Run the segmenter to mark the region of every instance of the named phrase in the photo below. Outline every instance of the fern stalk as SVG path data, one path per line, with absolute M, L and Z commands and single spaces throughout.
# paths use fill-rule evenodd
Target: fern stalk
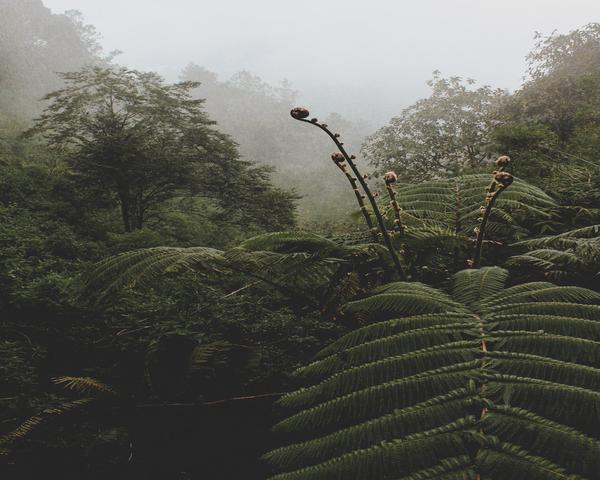
M 344 165 L 345 157 L 340 153 L 335 153 L 331 155 L 332 160 L 347 178 L 352 188 L 360 208 L 374 241 L 377 243 L 379 241 L 377 233 L 378 231 L 372 221 L 371 216 L 364 202 L 364 195 L 360 193 L 357 182 L 357 178 L 353 176 L 348 172 L 345 163 Z
M 330 131 L 326 123 L 319 123 L 318 119 L 314 118 L 308 120 L 307 118 L 310 114 L 308 110 L 296 106 L 290 113 L 293 118 L 299 121 L 317 126 L 329 136 L 335 144 L 347 163 L 350 167 L 368 199 L 377 220 L 378 225 L 385 244 L 389 252 L 400 279 L 406 279 L 405 273 L 401 264 L 397 253 L 392 244 L 390 236 L 386 228 L 385 223 L 374 196 L 360 172 L 353 161 L 356 157 L 347 153 L 339 139 L 339 134 L 335 134 Z
M 479 268 L 481 261 L 483 243 L 485 235 L 485 230 L 493 208 L 500 194 L 513 183 L 513 178 L 511 174 L 505 171 L 505 167 L 509 164 L 510 160 L 508 156 L 500 156 L 496 162 L 499 168 L 494 174 L 486 195 L 486 203 L 484 207 L 483 214 L 480 225 L 476 229 L 476 243 L 474 255 L 471 263 L 473 268 Z
M 402 223 L 401 216 L 401 212 L 400 207 L 397 200 L 397 195 L 393 185 L 397 180 L 397 173 L 391 171 L 384 174 L 384 180 L 392 209 L 394 211 L 395 221 L 395 229 L 400 235 L 404 235 L 404 227 Z

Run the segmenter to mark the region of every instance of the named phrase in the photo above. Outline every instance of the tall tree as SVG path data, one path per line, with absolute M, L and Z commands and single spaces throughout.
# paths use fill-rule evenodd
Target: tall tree
M 378 171 L 395 170 L 407 178 L 420 180 L 439 177 L 448 174 L 457 174 L 469 169 L 475 168 L 491 158 L 490 141 L 489 134 L 494 123 L 490 114 L 496 109 L 500 100 L 504 95 L 504 91 L 486 86 L 474 88 L 475 81 L 470 79 L 464 80 L 459 77 L 443 78 L 437 70 L 428 84 L 432 89 L 432 96 L 420 100 L 403 111 L 401 115 L 392 119 L 388 125 L 380 129 L 365 142 L 362 151 L 366 158 Z
M 577 121 L 576 116 L 577 110 L 587 103 L 588 91 L 581 82 L 583 77 L 600 75 L 600 23 L 592 23 L 565 34 L 554 32 L 547 36 L 536 34 L 537 43 L 527 57 L 528 63 L 528 79 L 505 106 L 505 113 L 512 119 L 541 122 L 549 126 L 555 133 L 562 144 L 569 142 L 575 133 Z
M 141 229 L 151 210 L 160 203 L 184 193 L 201 195 L 215 201 L 226 210 L 249 212 L 258 223 L 265 223 L 265 210 L 253 215 L 251 210 L 266 195 L 279 196 L 279 209 L 268 219 L 270 224 L 293 225 L 293 208 L 290 196 L 270 187 L 267 172 L 239 159 L 235 143 L 226 135 L 217 131 L 203 109 L 203 100 L 191 98 L 190 91 L 198 85 L 190 81 L 168 86 L 158 75 L 120 68 L 91 66 L 74 73 L 62 74 L 67 86 L 45 97 L 50 103 L 29 133 L 40 133 L 53 149 L 66 157 L 71 169 L 84 184 L 97 187 L 114 195 L 119 202 L 125 232 Z

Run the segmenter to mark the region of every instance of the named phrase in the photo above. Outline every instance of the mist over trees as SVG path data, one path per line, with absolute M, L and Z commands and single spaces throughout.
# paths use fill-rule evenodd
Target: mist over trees
M 243 69 L 227 80 L 195 62 L 182 67 L 178 82 L 170 83 L 154 72 L 130 69 L 102 50 L 99 35 L 76 11 L 53 15 L 40 0 L 0 0 L 0 474 L 2 478 L 127 479 L 403 479 L 597 479 L 600 466 L 600 382 L 600 24 L 590 23 L 572 31 L 537 34 L 523 85 L 515 91 L 433 71 L 429 95 L 400 110 L 386 125 L 371 125 L 326 112 L 325 116 L 297 105 L 301 95 L 288 80 L 274 85 Z
M 102 50 L 98 41 L 99 36 L 93 27 L 84 23 L 81 14 L 73 11 L 57 15 L 44 6 L 42 0 L 3 0 L 0 4 L 0 54 L 3 63 L 2 74 L 0 78 L 0 102 L 2 115 L 27 120 L 41 112 L 44 104 L 38 101 L 46 94 L 62 85 L 58 72 L 68 72 L 75 71 L 87 64 L 103 61 Z
M 181 80 L 199 82 L 195 92 L 198 97 L 206 99 L 206 109 L 224 131 L 230 134 L 238 144 L 243 158 L 273 167 L 273 178 L 277 184 L 287 188 L 292 188 L 301 195 L 298 213 L 300 221 L 344 221 L 347 217 L 346 202 L 352 200 L 352 193 L 347 191 L 345 180 L 335 174 L 335 167 L 329 160 L 327 153 L 330 148 L 327 141 L 308 129 L 299 129 L 289 119 L 289 111 L 295 105 L 298 94 L 287 81 L 277 86 L 270 85 L 248 71 L 241 71 L 227 81 L 220 81 L 216 74 L 192 63 L 186 66 L 181 75 Z M 363 140 L 369 132 L 368 125 L 347 121 L 338 114 L 332 113 L 324 119 L 333 129 L 343 133 L 348 148 L 357 153 Z

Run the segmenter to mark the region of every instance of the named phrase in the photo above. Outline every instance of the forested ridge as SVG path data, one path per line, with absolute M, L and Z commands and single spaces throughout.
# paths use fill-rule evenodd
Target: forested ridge
M 297 106 L 299 94 L 288 81 L 275 86 L 244 70 L 227 80 L 193 62 L 182 68 L 178 82 L 170 83 L 156 73 L 119 65 L 119 52 L 104 52 L 97 32 L 78 12 L 53 13 L 39 0 L 0 0 L 0 472 L 4 478 L 251 479 L 444 479 L 495 480 L 600 479 L 600 24 L 590 23 L 572 31 L 536 35 L 523 84 L 515 92 L 434 71 L 428 85 L 431 92 L 379 127 Z

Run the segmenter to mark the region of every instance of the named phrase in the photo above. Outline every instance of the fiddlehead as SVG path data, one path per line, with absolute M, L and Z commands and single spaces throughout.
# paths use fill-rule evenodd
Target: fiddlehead
M 499 168 L 495 171 L 491 182 L 487 190 L 486 199 L 486 203 L 481 207 L 482 215 L 479 227 L 475 227 L 476 239 L 476 244 L 473 258 L 469 263 L 472 268 L 480 268 L 482 250 L 485 233 L 485 229 L 494 206 L 501 192 L 510 186 L 513 181 L 513 177 L 510 173 L 505 171 L 510 163 L 510 158 L 507 156 L 501 156 L 496 160 L 496 164 Z
M 347 153 L 343 146 L 343 142 L 339 140 L 340 135 L 337 133 L 333 133 L 328 129 L 328 125 L 324 123 L 320 123 L 317 118 L 308 119 L 310 113 L 307 109 L 300 107 L 296 107 L 291 110 L 290 115 L 296 120 L 317 126 L 328 135 L 335 144 L 349 167 L 360 184 L 368 200 L 375 215 L 380 232 L 379 233 L 383 238 L 385 244 L 389 252 L 398 274 L 401 279 L 405 279 L 406 277 L 397 253 L 392 244 L 390 236 L 386 228 L 385 223 L 374 196 L 367 184 L 364 177 L 359 171 L 354 161 L 356 157 Z

